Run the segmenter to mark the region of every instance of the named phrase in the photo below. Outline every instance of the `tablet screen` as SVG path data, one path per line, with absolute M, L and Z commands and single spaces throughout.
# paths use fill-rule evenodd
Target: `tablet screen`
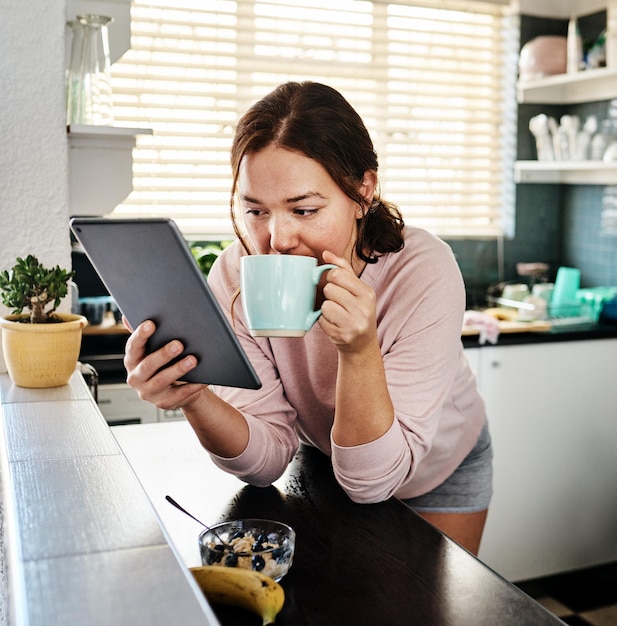
M 179 339 L 186 348 L 181 357 L 192 354 L 198 358 L 198 366 L 184 377 L 184 381 L 256 389 L 260 387 L 261 383 L 220 306 L 211 291 L 185 240 L 174 222 L 169 219 L 135 219 L 73 218 L 70 222 L 72 231 L 107 289 L 133 329 L 146 319 L 154 320 L 158 328 L 148 344 L 149 352 L 157 349 L 174 339 Z

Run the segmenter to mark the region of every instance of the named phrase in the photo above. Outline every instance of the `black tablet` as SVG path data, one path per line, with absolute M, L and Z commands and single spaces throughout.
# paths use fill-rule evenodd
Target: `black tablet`
M 135 219 L 73 218 L 70 222 L 71 229 L 107 289 L 133 329 L 146 319 L 152 319 L 158 327 L 148 345 L 148 351 L 156 350 L 173 339 L 179 339 L 185 345 L 185 351 L 179 358 L 191 353 L 198 358 L 198 366 L 184 377 L 184 381 L 254 389 L 261 387 L 259 379 L 198 266 L 187 243 L 174 222 L 169 219 Z

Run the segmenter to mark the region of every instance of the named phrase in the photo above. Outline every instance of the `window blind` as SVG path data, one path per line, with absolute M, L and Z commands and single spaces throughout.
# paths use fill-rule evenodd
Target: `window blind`
M 233 234 L 229 214 L 230 167 L 229 152 L 236 120 L 255 101 L 286 80 L 315 80 L 336 87 L 360 113 L 373 137 L 379 158 L 382 195 L 399 205 L 407 223 L 422 227 L 444 237 L 497 237 L 512 234 L 514 198 L 513 169 L 516 115 L 515 85 L 518 48 L 518 18 L 502 5 L 474 0 L 419 0 L 411 2 L 344 0 L 198 0 L 133 0 L 131 11 L 131 49 L 111 69 L 116 124 L 152 128 L 153 135 L 139 136 L 134 150 L 133 191 L 113 213 L 119 216 L 172 216 L 189 239 L 227 237 Z

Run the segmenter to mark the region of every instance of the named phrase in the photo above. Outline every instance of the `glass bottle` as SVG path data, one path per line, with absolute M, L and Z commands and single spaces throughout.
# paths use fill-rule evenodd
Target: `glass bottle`
M 79 68 L 81 56 L 81 51 L 83 43 L 83 25 L 76 19 L 66 23 L 71 30 L 71 49 L 69 65 L 66 71 L 66 85 L 67 119 L 67 125 L 73 123 L 77 123 L 77 112 L 79 105 L 79 99 L 78 95 L 80 90 L 79 83 Z
M 574 73 L 584 69 L 583 48 L 582 40 L 577 19 L 574 17 L 569 20 L 567 35 L 567 73 Z
M 107 25 L 112 18 L 100 15 L 86 14 L 77 16 L 76 20 L 69 23 L 73 31 L 73 38 L 67 90 L 67 124 L 108 125 L 113 123 L 113 100 L 112 96 L 108 30 Z

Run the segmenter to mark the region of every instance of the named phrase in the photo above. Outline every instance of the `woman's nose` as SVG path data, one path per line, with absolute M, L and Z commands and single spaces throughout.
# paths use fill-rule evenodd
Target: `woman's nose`
M 295 226 L 286 219 L 276 219 L 272 221 L 270 229 L 270 245 L 271 249 L 278 253 L 286 253 L 292 250 L 297 244 L 297 232 Z

